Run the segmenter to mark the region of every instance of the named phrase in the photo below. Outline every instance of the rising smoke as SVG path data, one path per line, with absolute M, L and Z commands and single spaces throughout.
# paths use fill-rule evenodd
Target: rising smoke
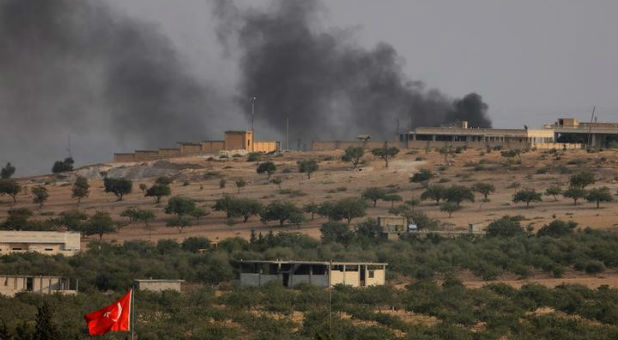
M 404 62 L 391 45 L 381 42 L 371 50 L 358 46 L 348 31 L 320 28 L 317 18 L 323 9 L 319 0 L 278 0 L 267 10 L 239 10 L 226 1 L 220 1 L 215 13 L 221 20 L 219 35 L 227 45 L 234 41 L 240 52 L 240 98 L 244 100 L 253 96 L 257 97 L 258 119 L 265 119 L 271 126 L 283 129 L 285 117 L 289 115 L 291 135 L 306 141 L 319 138 L 353 138 L 356 134 L 367 133 L 378 138 L 391 138 L 396 128 L 396 121 L 400 121 L 402 128 L 418 126 L 432 126 L 464 120 L 476 127 L 491 127 L 491 122 L 486 114 L 487 106 L 479 95 L 472 93 L 461 99 L 452 99 L 437 90 L 427 90 L 422 82 L 411 80 L 403 71 Z
M 404 61 L 392 46 L 382 43 L 370 49 L 358 45 L 349 30 L 322 27 L 318 19 L 325 7 L 317 0 L 275 0 L 265 9 L 238 9 L 229 1 L 216 2 L 214 12 L 219 23 L 217 33 L 227 53 L 224 57 L 238 61 L 238 93 L 223 97 L 218 94 L 222 90 L 213 79 L 199 79 L 170 41 L 153 25 L 121 14 L 97 0 L 3 0 L 0 5 L 0 161 L 17 163 L 19 175 L 48 171 L 53 161 L 65 157 L 66 136 L 71 133 L 75 142 L 73 151 L 78 163 L 110 160 L 112 152 L 174 145 L 176 141 L 221 138 L 221 128 L 245 128 L 244 119 L 235 113 L 240 110 L 249 115 L 248 98 L 257 96 L 256 122 L 282 135 L 287 116 L 290 122 L 290 135 L 306 143 L 321 138 L 344 139 L 367 133 L 376 138 L 391 138 L 398 119 L 402 128 L 469 120 L 471 126 L 491 126 L 486 114 L 487 106 L 477 94 L 470 94 L 460 100 L 451 98 L 437 90 L 427 89 L 422 82 L 410 79 L 403 71 Z
M 173 146 L 176 141 L 199 140 L 207 136 L 209 129 L 205 122 L 215 120 L 213 112 L 220 112 L 220 101 L 207 86 L 193 77 L 166 37 L 158 32 L 155 26 L 123 16 L 98 1 L 68 0 L 41 1 L 19 0 L 5 0 L 0 3 L 0 116 L 3 130 L 0 139 L 2 158 L 18 163 L 18 169 L 27 172 L 29 165 L 38 171 L 51 169 L 52 160 L 64 158 L 67 134 L 73 134 L 75 151 L 83 150 L 76 160 L 110 160 L 112 152 L 144 147 Z M 93 159 L 89 154 L 104 150 Z

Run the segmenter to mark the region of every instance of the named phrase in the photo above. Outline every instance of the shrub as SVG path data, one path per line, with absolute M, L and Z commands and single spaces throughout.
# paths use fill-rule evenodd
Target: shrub
M 595 260 L 590 260 L 592 261 L 588 261 L 585 265 L 585 271 L 590 274 L 603 272 L 605 270 L 605 266 L 603 262 Z

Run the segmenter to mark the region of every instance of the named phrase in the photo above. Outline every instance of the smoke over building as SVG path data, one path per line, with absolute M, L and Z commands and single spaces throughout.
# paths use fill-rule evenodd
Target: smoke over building
M 272 127 L 283 128 L 286 115 L 290 120 L 291 135 L 305 139 L 326 138 L 349 138 L 361 132 L 368 133 L 381 138 L 390 138 L 394 132 L 396 121 L 400 120 L 403 126 L 430 126 L 467 119 L 473 126 L 490 127 L 492 122 L 486 117 L 487 106 L 478 94 L 470 94 L 460 100 L 453 100 L 438 90 L 426 88 L 422 82 L 410 79 L 403 71 L 404 62 L 393 46 L 382 42 L 370 50 L 358 45 L 351 34 L 344 30 L 325 29 L 319 26 L 317 18 L 322 9 L 318 0 L 277 1 L 267 10 L 241 10 L 232 6 L 227 2 L 220 2 L 215 12 L 222 22 L 219 34 L 227 44 L 234 43 L 240 52 L 239 58 L 241 74 L 239 82 L 239 98 L 258 97 L 259 119 L 265 119 Z

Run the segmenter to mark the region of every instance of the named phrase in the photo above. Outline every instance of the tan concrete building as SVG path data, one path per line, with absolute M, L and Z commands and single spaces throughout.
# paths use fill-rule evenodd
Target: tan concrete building
M 224 135 L 224 140 L 204 141 L 198 143 L 182 142 L 178 142 L 179 148 L 161 148 L 157 150 L 137 150 L 133 153 L 114 153 L 114 162 L 141 162 L 161 159 L 217 153 L 223 151 L 263 152 L 266 153 L 276 151 L 280 149 L 280 143 L 277 141 L 256 141 L 252 130 L 247 131 L 226 131 Z
M 323 261 L 281 261 L 241 260 L 237 262 L 239 269 L 241 286 L 262 286 L 271 281 L 278 281 L 286 287 L 293 287 L 300 284 L 309 284 L 321 287 L 331 287 L 338 284 L 349 285 L 355 287 L 364 287 L 385 284 L 386 263 Z
M 65 294 L 76 294 L 78 290 L 78 281 L 63 277 L 57 276 L 42 276 L 20 275 L 0 275 L 0 295 L 13 296 L 18 293 L 23 292 L 29 292 L 43 294 L 52 294 L 56 293 Z
M 412 221 L 408 221 L 405 217 L 399 216 L 379 216 L 377 219 L 378 226 L 380 227 L 382 237 L 386 238 L 390 240 L 398 240 L 400 235 L 411 232 L 417 231 L 417 226 Z
M 36 252 L 48 255 L 53 255 L 62 254 L 66 256 L 72 256 L 80 251 L 80 233 L 72 232 L 33 231 L 0 231 L 0 255 L 5 255 L 15 253 Z
M 159 292 L 167 290 L 177 291 L 180 292 L 181 290 L 181 286 L 184 280 L 169 279 L 139 279 L 134 281 L 134 285 L 137 290 L 151 291 L 155 292 Z

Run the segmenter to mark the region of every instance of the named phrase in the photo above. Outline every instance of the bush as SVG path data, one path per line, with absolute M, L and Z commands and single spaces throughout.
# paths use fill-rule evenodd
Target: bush
M 591 274 L 603 272 L 605 270 L 605 266 L 603 262 L 595 260 L 591 260 L 586 263 L 584 268 L 586 273 Z

